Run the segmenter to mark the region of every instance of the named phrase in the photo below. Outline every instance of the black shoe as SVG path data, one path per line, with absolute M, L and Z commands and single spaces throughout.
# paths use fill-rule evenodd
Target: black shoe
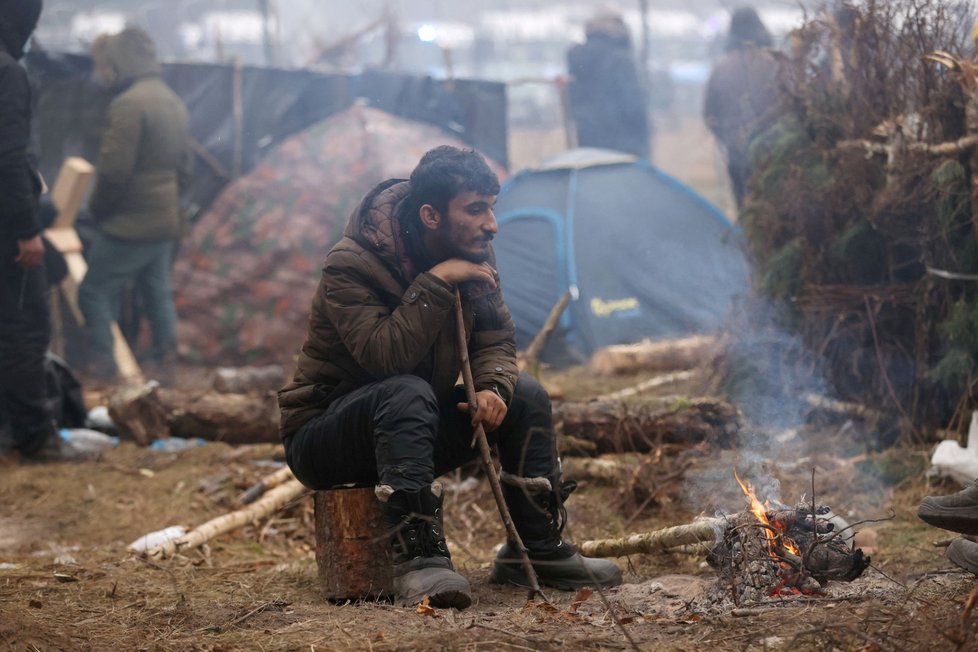
M 917 514 L 920 519 L 933 526 L 959 533 L 973 535 L 978 535 L 978 481 L 955 494 L 944 496 L 930 496 L 923 498 L 918 508 Z
M 959 539 L 952 540 L 946 551 L 946 557 L 956 565 L 963 569 L 972 573 L 978 575 L 978 543 L 965 539 Z
M 623 581 L 620 569 L 611 560 L 588 558 L 580 555 L 572 544 L 562 541 L 555 548 L 552 555 L 545 556 L 535 551 L 530 560 L 540 585 L 562 590 L 574 590 L 586 587 L 595 587 L 606 588 L 620 585 Z M 529 581 L 522 565 L 521 558 L 514 544 L 508 541 L 498 552 L 489 578 L 490 582 L 497 584 L 512 584 L 520 586 L 529 586 Z

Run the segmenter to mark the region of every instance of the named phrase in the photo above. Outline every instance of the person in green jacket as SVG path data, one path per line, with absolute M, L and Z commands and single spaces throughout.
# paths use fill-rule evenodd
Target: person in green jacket
M 171 375 L 176 346 L 176 318 L 169 278 L 174 245 L 182 230 L 179 196 L 190 172 L 191 156 L 188 112 L 180 99 L 163 81 L 153 42 L 145 31 L 131 26 L 118 34 L 99 38 L 92 48 L 96 80 L 117 93 L 110 105 L 96 168 L 96 182 L 89 206 L 98 228 L 97 236 L 87 255 L 89 270 L 79 290 L 79 303 L 85 317 L 90 373 L 97 378 L 112 379 L 116 374 L 111 331 L 119 289 L 132 280 L 149 316 L 153 334 L 152 362 L 160 366 L 161 376 Z

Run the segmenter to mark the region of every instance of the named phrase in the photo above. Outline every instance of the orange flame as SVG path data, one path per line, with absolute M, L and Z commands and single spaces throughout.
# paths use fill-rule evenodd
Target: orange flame
M 770 508 L 770 502 L 760 502 L 751 483 L 742 481 L 735 468 L 734 475 L 737 482 L 743 492 L 750 499 L 750 510 L 762 525 L 767 541 L 768 550 L 770 555 L 777 558 L 776 550 L 778 546 L 795 555 L 801 555 L 800 551 L 791 539 L 784 536 L 783 529 L 777 524 L 772 524 L 768 518 L 767 513 Z

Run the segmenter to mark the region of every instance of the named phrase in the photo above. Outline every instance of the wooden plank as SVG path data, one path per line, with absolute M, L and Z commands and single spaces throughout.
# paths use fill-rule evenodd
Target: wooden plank
M 58 210 L 58 214 L 51 228 L 56 229 L 73 229 L 76 218 L 86 195 L 90 181 L 94 175 L 95 169 L 93 165 L 81 157 L 67 157 L 63 163 L 56 181 L 51 191 L 51 198 Z
M 61 283 L 61 290 L 76 321 L 80 326 L 84 326 L 84 317 L 78 304 L 78 289 L 88 270 L 87 264 L 82 255 L 83 245 L 74 227 L 77 216 L 95 171 L 94 167 L 87 161 L 79 157 L 68 157 L 63 163 L 51 194 L 52 200 L 58 210 L 58 214 L 51 228 L 45 230 L 45 235 L 54 247 L 64 255 L 68 268 L 68 275 Z M 144 383 L 144 377 L 134 355 L 117 324 L 113 321 L 111 328 L 113 339 L 113 355 L 121 377 L 128 383 Z
M 49 228 L 44 231 L 44 235 L 54 247 L 58 251 L 63 254 L 76 253 L 81 253 L 83 250 L 83 245 L 74 228 Z

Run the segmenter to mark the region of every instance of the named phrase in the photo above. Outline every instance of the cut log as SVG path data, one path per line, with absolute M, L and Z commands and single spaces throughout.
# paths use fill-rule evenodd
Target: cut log
M 393 594 L 392 560 L 388 534 L 372 487 L 335 489 L 315 493 L 316 557 L 320 590 L 327 600 L 346 600 L 373 599 Z
M 585 541 L 580 547 L 581 554 L 591 557 L 611 557 L 635 554 L 652 554 L 665 552 L 673 549 L 700 543 L 713 543 L 721 537 L 727 524 L 726 519 L 714 518 L 705 518 L 697 520 L 690 524 L 675 526 L 655 531 L 629 535 L 621 538 Z
M 705 363 L 715 355 L 718 348 L 718 341 L 716 337 L 708 336 L 695 336 L 681 339 L 653 341 L 644 341 L 636 344 L 610 346 L 599 349 L 592 355 L 589 366 L 593 373 L 604 376 L 641 372 L 641 371 L 656 372 L 690 369 Z
M 718 399 L 700 398 L 672 409 L 657 411 L 617 401 L 568 402 L 554 404 L 554 417 L 558 433 L 565 437 L 591 442 L 596 446 L 593 452 L 583 451 L 579 454 L 634 452 L 647 452 L 662 444 L 674 444 L 693 445 L 704 442 L 724 448 L 730 448 L 736 445 L 741 424 L 740 414 L 733 405 Z
M 176 437 L 195 438 L 239 444 L 272 443 L 279 441 L 278 426 L 278 406 L 274 395 L 261 396 L 241 394 L 205 393 L 188 390 L 166 389 L 148 386 L 120 390 L 109 399 L 109 414 L 122 431 L 139 443 L 145 445 L 158 438 Z
M 271 490 L 254 503 L 246 507 L 213 519 L 182 536 L 168 541 L 145 552 L 145 556 L 158 559 L 170 558 L 178 552 L 183 553 L 198 547 L 214 538 L 272 514 L 303 494 L 307 489 L 297 480 L 292 480 Z

